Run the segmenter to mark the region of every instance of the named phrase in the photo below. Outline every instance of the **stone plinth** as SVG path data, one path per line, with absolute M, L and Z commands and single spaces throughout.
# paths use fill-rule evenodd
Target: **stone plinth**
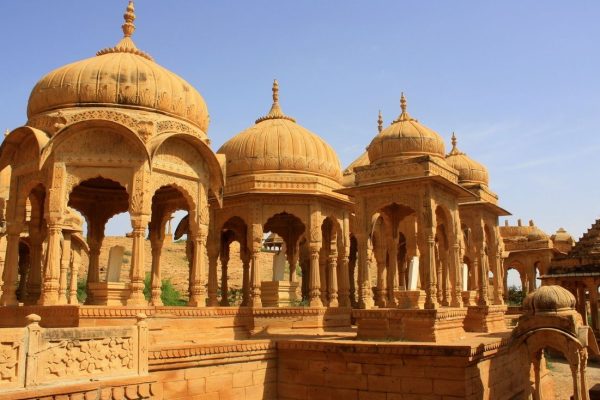
M 298 282 L 280 281 L 262 281 L 261 286 L 261 299 L 263 307 L 291 307 L 298 298 L 297 294 L 299 285 Z
M 505 316 L 507 309 L 507 305 L 490 305 L 486 306 L 469 306 L 464 325 L 464 329 L 469 332 L 485 332 L 487 333 L 504 331 L 507 330 Z
M 398 308 L 403 309 L 423 309 L 425 301 L 425 292 L 420 290 L 408 290 L 406 291 L 399 291 L 395 292 L 395 296 L 398 304 Z
M 463 303 L 465 307 L 471 306 L 475 306 L 476 304 L 477 292 L 473 290 L 467 291 L 469 290 L 465 291 L 462 291 L 462 297 Z
M 352 315 L 358 327 L 357 339 L 391 339 L 430 342 L 437 342 L 441 340 L 455 340 L 465 336 L 463 325 L 468 309 L 462 308 L 442 308 L 444 309 L 426 310 L 381 309 L 363 310 L 354 310 Z
M 339 330 L 348 330 L 351 326 L 351 309 L 347 308 L 292 307 L 290 308 L 258 308 L 252 309 L 253 319 L 253 325 L 251 333 L 254 337 L 274 333 L 303 333 L 318 334 L 328 330 L 332 331 Z
M 123 306 L 127 304 L 127 300 L 130 295 L 130 284 L 121 282 L 90 282 L 88 285 L 88 293 L 90 294 L 90 298 L 86 300 L 86 304 L 95 305 L 118 306 Z

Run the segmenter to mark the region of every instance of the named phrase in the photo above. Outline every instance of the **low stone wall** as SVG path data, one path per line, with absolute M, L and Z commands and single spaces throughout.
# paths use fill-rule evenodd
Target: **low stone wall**
M 155 348 L 150 351 L 149 358 L 151 376 L 159 382 L 157 391 L 153 400 L 204 399 L 277 400 L 277 355 L 276 346 L 272 341 L 264 341 L 247 341 L 236 343 L 170 347 L 161 349 Z
M 278 400 L 330 399 L 359 400 L 365 399 L 388 400 L 415 400 L 419 399 L 440 400 L 477 399 L 489 400 L 517 399 L 524 393 L 528 393 L 529 375 L 516 372 L 514 366 L 519 364 L 520 353 L 510 351 L 505 340 L 497 339 L 486 344 L 480 343 L 476 346 L 464 345 L 417 345 L 405 343 L 372 343 L 346 341 L 334 342 L 302 341 L 282 341 L 278 343 Z M 544 372 L 543 380 L 549 379 Z

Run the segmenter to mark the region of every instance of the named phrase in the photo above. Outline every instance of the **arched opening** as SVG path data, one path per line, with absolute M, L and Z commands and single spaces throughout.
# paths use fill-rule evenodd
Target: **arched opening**
M 540 270 L 541 264 L 540 262 L 536 262 L 534 265 L 534 290 L 540 287 L 541 287 L 542 283 L 540 276 Z
M 350 236 L 349 263 L 348 267 L 349 269 L 349 287 L 350 303 L 353 308 L 358 307 L 357 296 L 357 276 L 358 272 L 357 263 L 358 246 L 356 238 L 352 233 Z
M 261 286 L 261 291 L 264 307 L 296 306 L 301 305 L 303 300 L 308 298 L 307 277 L 309 273 L 309 262 L 305 263 L 301 260 L 303 251 L 308 252 L 306 240 L 301 244 L 305 229 L 304 223 L 296 216 L 285 211 L 271 216 L 263 226 L 263 232 L 267 238 L 274 234 L 280 238 L 277 244 L 271 243 L 272 268 L 263 270 L 263 280 Z M 302 301 L 299 293 L 302 289 Z M 307 248 L 301 250 L 301 245 Z M 309 255 L 305 258 L 309 261 Z
M 41 293 L 43 264 L 43 249 L 46 232 L 44 213 L 44 204 L 46 196 L 45 187 L 41 184 L 37 184 L 30 192 L 25 202 L 25 225 L 28 235 L 27 240 L 21 239 L 19 245 L 19 253 L 18 270 L 19 282 L 17 286 L 17 296 L 18 300 L 26 304 L 37 304 Z
M 218 279 L 220 279 L 221 284 L 219 292 L 220 300 L 219 304 L 222 306 L 246 306 L 249 304 L 250 266 L 251 259 L 247 244 L 247 235 L 248 229 L 247 225 L 243 219 L 237 216 L 229 219 L 223 226 L 220 233 L 220 238 L 221 248 L 219 252 L 220 265 Z
M 193 249 L 189 236 L 189 219 L 186 234 L 186 252 L 181 251 L 182 242 L 173 242 L 171 223 L 175 212 L 188 213 L 193 207 L 180 189 L 173 185 L 165 185 L 157 189 L 152 197 L 151 214 L 149 225 L 148 236 L 150 240 L 151 258 L 151 270 L 146 274 L 144 294 L 152 306 L 184 306 L 188 304 L 192 280 L 191 276 L 193 255 Z
M 320 277 L 321 289 L 321 298 L 323 305 L 333 307 L 339 307 L 339 282 L 341 282 L 341 260 L 340 255 L 343 254 L 343 240 L 340 225 L 336 219 L 328 217 L 324 219 L 321 227 L 322 235 L 322 247 L 319 256 Z
M 508 305 L 515 306 L 521 306 L 525 295 L 523 289 L 521 277 L 520 273 L 518 269 L 512 266 L 508 266 L 506 275 L 507 279 L 507 285 L 506 298 L 505 300 Z
M 84 268 L 78 279 L 86 281 L 84 286 L 81 282 L 78 286 L 80 291 L 85 287 L 86 295 L 85 303 L 97 305 L 125 305 L 129 296 L 130 279 L 128 278 L 129 262 L 124 265 L 125 256 L 125 248 L 131 248 L 131 239 L 124 236 L 131 230 L 130 222 L 126 220 L 127 216 L 118 214 L 127 213 L 129 206 L 129 196 L 125 188 L 118 182 L 102 177 L 96 177 L 82 181 L 69 194 L 68 206 L 79 212 L 85 219 L 85 225 L 89 254 L 84 263 Z M 105 241 L 107 223 L 111 220 L 110 229 L 112 234 L 122 234 L 118 244 L 110 240 Z M 67 246 L 71 246 L 70 234 Z M 65 241 L 63 241 L 63 254 L 65 247 Z M 63 275 L 61 262 L 61 276 Z M 65 254 L 64 261 L 68 260 Z M 63 238 L 66 236 L 63 230 Z M 73 218 L 77 218 L 76 213 Z M 87 276 L 84 275 L 87 270 Z

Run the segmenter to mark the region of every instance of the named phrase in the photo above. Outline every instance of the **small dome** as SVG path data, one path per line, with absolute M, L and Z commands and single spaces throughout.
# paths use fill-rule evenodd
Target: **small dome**
M 273 172 L 283 172 L 305 173 L 327 177 L 339 184 L 342 176 L 340 162 L 335 152 L 322 138 L 296 123 L 294 119 L 283 114 L 278 101 L 278 85 L 276 80 L 273 86 L 273 105 L 270 111 L 266 116 L 259 118 L 253 126 L 243 131 L 226 142 L 217 152 L 226 155 L 227 165 L 227 177 Z
M 563 228 L 562 227 L 557 230 L 555 234 L 551 236 L 551 239 L 555 242 L 564 242 L 573 243 L 574 241 L 573 237 Z
M 186 81 L 174 73 L 155 63 L 149 55 L 138 49 L 131 38 L 135 28 L 133 22 L 135 18 L 133 4 L 131 0 L 124 16 L 126 23 L 122 25 L 124 37 L 115 47 L 99 51 L 96 56 L 66 65 L 47 74 L 34 87 L 29 98 L 27 114 L 29 118 L 37 114 L 68 107 L 103 106 L 123 107 L 156 111 L 183 119 L 198 126 L 204 133 L 208 132 L 209 118 L 206 103 L 200 94 Z
M 575 309 L 576 300 L 572 293 L 560 286 L 556 285 L 551 285 L 549 286 L 542 286 L 531 294 L 530 304 L 532 304 L 533 311 L 537 314 L 538 313 L 555 312 Z
M 489 185 L 489 175 L 486 167 L 469 157 L 464 153 L 459 150 L 456 146 L 457 142 L 456 137 L 453 132 L 452 139 L 452 150 L 446 157 L 446 163 L 455 169 L 459 172 L 459 184 L 480 184 Z
M 444 158 L 445 154 L 444 142 L 441 136 L 434 131 L 424 126 L 410 116 L 406 110 L 406 99 L 402 93 L 401 100 L 401 105 L 402 113 L 390 126 L 384 129 L 372 140 L 367 149 L 370 161 L 374 163 L 389 161 L 399 157 L 410 157 L 426 155 L 436 156 Z

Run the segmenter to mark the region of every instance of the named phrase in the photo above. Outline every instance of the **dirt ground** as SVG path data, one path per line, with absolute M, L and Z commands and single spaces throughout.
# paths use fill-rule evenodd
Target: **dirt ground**
M 556 400 L 568 400 L 573 393 L 573 383 L 570 369 L 566 360 L 554 357 L 547 357 L 547 366 L 551 373 L 554 381 L 555 396 Z M 587 377 L 588 389 L 596 384 L 600 383 L 600 362 L 596 361 L 589 361 L 586 376 Z

